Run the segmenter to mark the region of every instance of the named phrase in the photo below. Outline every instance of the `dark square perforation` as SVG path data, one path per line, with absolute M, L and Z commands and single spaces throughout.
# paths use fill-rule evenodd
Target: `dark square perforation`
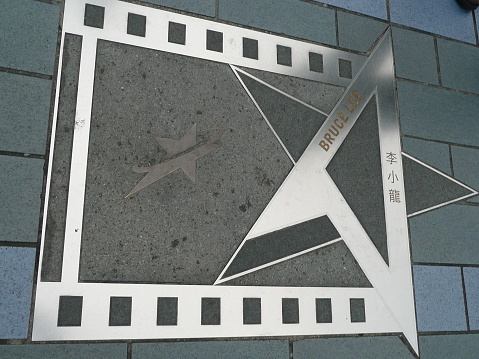
M 324 72 L 323 63 L 323 55 L 318 53 L 309 52 L 309 65 L 310 71 L 315 72 L 322 73 Z
M 178 297 L 159 297 L 157 300 L 157 326 L 164 326 L 177 325 L 178 303 Z
M 292 61 L 291 48 L 289 47 L 284 46 L 280 45 L 277 45 L 277 64 L 278 64 L 286 66 L 292 66 Z
M 351 298 L 350 301 L 350 309 L 351 321 L 352 323 L 361 322 L 366 322 L 365 311 L 365 302 L 363 298 Z
M 110 297 L 110 305 L 109 322 L 109 326 L 131 326 L 131 320 L 132 298 L 130 297 Z
M 243 37 L 243 57 L 258 60 L 258 40 Z
M 57 326 L 61 327 L 68 326 L 81 326 L 83 296 L 60 296 L 59 301 L 59 305 Z
M 201 309 L 201 325 L 221 325 L 221 309 L 220 298 L 202 298 Z
M 332 314 L 331 299 L 329 298 L 316 298 L 316 322 L 319 323 L 332 323 Z
M 100 6 L 89 4 L 85 4 L 84 23 L 85 26 L 88 26 L 102 29 L 104 25 L 104 16 L 105 8 Z
M 352 78 L 352 65 L 351 61 L 343 59 L 339 58 L 341 59 L 338 59 L 339 72 L 339 76 L 343 78 L 353 79 Z
M 243 298 L 243 324 L 261 324 L 261 298 Z
M 184 45 L 186 44 L 186 25 L 181 23 L 169 22 L 168 33 L 168 42 L 173 43 Z
M 207 44 L 206 46 L 207 50 L 219 52 L 223 52 L 223 34 L 224 33 L 211 30 L 207 30 Z
M 295 324 L 299 323 L 299 302 L 298 298 L 282 298 L 282 322 L 285 324 Z
M 129 34 L 138 36 L 145 37 L 146 33 L 146 16 L 141 15 L 132 13 L 128 13 L 127 32 Z

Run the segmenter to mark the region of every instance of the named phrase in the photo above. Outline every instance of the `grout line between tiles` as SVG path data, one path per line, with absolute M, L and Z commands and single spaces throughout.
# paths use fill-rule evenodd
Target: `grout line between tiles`
M 469 317 L 467 300 L 465 283 L 463 267 L 461 267 L 461 277 L 463 293 L 464 303 L 465 312 L 466 320 L 467 331 L 470 331 L 470 326 Z

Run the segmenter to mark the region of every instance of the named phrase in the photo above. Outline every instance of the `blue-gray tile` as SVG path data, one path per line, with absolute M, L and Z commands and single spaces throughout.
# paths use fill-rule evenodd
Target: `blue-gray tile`
M 21 345 L 4 345 L 0 351 L 0 359 L 22 359 L 26 358 L 51 359 L 109 359 L 113 358 L 118 359 L 127 359 L 127 343 L 100 343 L 98 344 L 43 344 Z
M 466 293 L 468 312 L 469 324 L 471 330 L 479 330 L 479 268 L 475 267 L 465 267 L 463 270 Z
M 479 49 L 478 47 L 443 39 L 437 39 L 442 86 L 475 93 L 479 93 L 479 73 L 478 69 L 479 57 Z
M 24 76 L 8 73 L 0 73 L 0 150 L 26 153 L 45 154 L 45 149 L 50 106 L 51 86 L 51 81 L 42 79 Z
M 0 156 L 0 201 L 0 241 L 29 242 L 36 242 L 38 234 L 38 226 L 43 176 L 44 160 L 18 157 Z
M 392 28 L 396 74 L 397 76 L 431 84 L 439 85 L 434 40 L 432 36 L 396 27 Z
M 309 339 L 298 341 L 293 343 L 293 353 L 295 359 L 348 359 L 352 358 L 371 359 L 385 358 L 404 359 L 413 359 L 414 357 L 409 351 L 402 341 L 396 336 L 385 336 L 383 337 L 361 337 L 339 338 L 328 338 Z
M 411 236 L 413 261 L 423 263 L 466 264 L 479 264 L 479 243 L 477 235 L 479 232 L 479 207 L 452 204 L 411 218 L 409 220 Z
M 362 0 L 313 0 L 315 1 L 327 4 L 357 12 L 386 20 L 387 18 L 387 13 L 386 0 L 370 0 L 366 1 Z
M 460 7 L 456 1 L 446 0 L 435 0 L 434 2 L 413 0 L 389 0 L 391 22 L 397 23 L 455 39 L 471 43 L 475 43 L 474 27 L 472 13 Z
M 415 136 L 423 138 L 441 140 L 455 143 L 478 146 L 479 142 L 479 123 L 478 119 L 479 109 L 479 98 L 472 96 L 456 93 L 448 90 L 420 85 L 403 81 L 397 81 L 400 113 L 401 129 L 404 134 Z
M 447 174 L 451 175 L 451 170 L 449 154 L 449 146 L 446 144 L 412 138 L 404 137 L 402 139 L 403 151 L 408 154 L 434 167 Z
M 333 10 L 309 3 L 300 1 L 290 0 L 275 1 L 267 0 L 247 1 L 225 0 L 219 0 L 219 19 L 226 20 L 254 27 L 323 43 L 332 45 L 336 45 L 335 15 Z
M 260 341 L 252 340 L 250 341 L 220 341 L 200 342 L 166 343 L 155 343 L 133 344 L 132 355 L 132 359 L 180 358 L 185 359 L 208 359 L 212 358 L 219 359 L 237 359 L 250 358 L 273 359 L 289 359 L 289 345 L 288 341 L 282 340 L 268 340 Z
M 0 339 L 22 339 L 27 337 L 30 313 L 30 309 L 33 281 L 33 275 L 35 262 L 36 248 L 12 247 L 0 247 Z M 0 358 L 2 358 L 3 348 L 0 352 Z
M 158 5 L 169 7 L 193 13 L 195 13 L 213 17 L 215 16 L 216 8 L 216 0 L 144 0 L 145 2 Z
M 419 265 L 414 265 L 413 270 L 417 318 L 418 332 L 439 331 L 462 331 L 467 329 L 461 273 L 460 267 L 427 266 Z
M 49 4 L 41 2 L 28 0 L 17 0 L 13 1 L 5 0 L 0 0 L 0 22 L 3 34 L 0 38 L 0 66 L 21 70 L 45 74 L 52 74 L 55 60 L 57 40 L 59 24 L 59 6 Z
M 388 27 L 386 23 L 366 17 L 338 11 L 338 28 L 339 46 L 345 48 L 351 49 L 364 52 L 368 51 L 378 38 L 384 31 Z
M 479 191 L 479 149 L 468 148 L 466 147 L 452 146 L 452 154 L 454 174 L 457 179 L 461 181 L 465 184 Z M 467 201 L 474 202 L 479 202 L 479 196 L 475 196 Z
M 454 359 L 477 358 L 479 351 L 479 334 L 462 334 L 460 335 L 444 335 L 420 336 L 419 339 L 421 354 L 421 359 L 440 359 L 445 358 L 450 359 Z

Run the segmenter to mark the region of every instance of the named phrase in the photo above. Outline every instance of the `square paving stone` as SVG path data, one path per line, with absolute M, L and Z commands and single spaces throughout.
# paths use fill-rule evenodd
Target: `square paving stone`
M 439 84 L 437 69 L 436 55 L 433 37 L 425 34 L 396 27 L 392 28 L 394 51 L 394 57 L 397 76 L 431 84 Z
M 442 84 L 443 86 L 474 93 L 479 93 L 479 74 L 478 70 L 479 56 L 479 49 L 478 47 L 438 38 L 437 42 Z
M 463 270 L 465 286 L 467 303 L 469 323 L 471 330 L 479 330 L 479 268 L 469 267 L 465 267 Z
M 412 257 L 414 262 L 427 263 L 462 264 L 479 264 L 479 243 L 477 235 L 479 232 L 479 207 L 452 204 L 411 218 L 409 219 L 412 247 Z
M 101 343 L 99 344 L 43 344 L 21 345 L 3 345 L 0 354 L 0 359 L 23 359 L 27 358 L 48 359 L 104 359 L 127 359 L 127 343 Z
M 461 331 L 467 329 L 461 274 L 460 267 L 431 266 L 415 265 L 413 269 L 415 292 L 418 332 L 438 331 Z
M 462 334 L 460 335 L 441 335 L 423 336 L 419 337 L 419 340 L 421 352 L 421 359 L 438 359 L 440 358 L 455 359 L 476 358 L 479 352 L 479 334 Z
M 199 342 L 169 343 L 151 343 L 133 344 L 132 355 L 132 359 L 146 359 L 169 358 L 194 359 L 239 359 L 250 358 L 273 359 L 289 359 L 289 345 L 288 341 L 282 340 L 266 340 L 262 341 L 221 341 Z
M 387 13 L 386 0 L 328 0 L 313 0 L 323 3 L 335 6 L 341 8 L 368 15 L 386 20 L 387 20 Z
M 404 134 L 425 138 L 476 146 L 479 144 L 479 98 L 442 89 L 410 83 L 403 81 L 398 81 L 397 85 L 399 102 L 401 129 Z
M 216 10 L 216 0 L 144 0 L 144 2 L 173 8 L 190 12 L 204 15 L 214 17 Z
M 474 25 L 471 11 L 463 9 L 456 1 L 444 0 L 436 0 L 432 3 L 427 1 L 407 0 L 390 0 L 389 3 L 391 21 L 397 23 L 463 41 L 471 43 L 475 43 Z
M 219 18 L 225 20 L 254 27 L 305 39 L 316 41 L 331 45 L 336 45 L 336 41 L 335 18 L 333 10 L 321 7 L 314 4 L 292 0 L 275 1 L 263 0 L 243 2 L 234 0 L 219 0 Z
M 0 73 L 0 150 L 25 153 L 44 154 L 45 150 L 50 107 L 51 85 L 51 81 L 37 78 L 24 76 L 8 73 Z
M 410 155 L 447 174 L 451 175 L 451 168 L 449 152 L 449 146 L 446 144 L 435 142 L 406 137 L 402 137 L 402 150 Z
M 36 242 L 38 235 L 38 226 L 43 176 L 43 169 L 44 161 L 37 159 L 8 156 L 0 156 L 0 167 L 2 170 L 0 173 L 0 228 L 2 228 L 0 235 L 0 241 L 27 242 Z
M 466 147 L 452 146 L 451 150 L 452 154 L 454 173 L 454 177 L 466 184 L 474 189 L 479 191 L 479 149 L 468 148 Z M 479 196 L 476 196 L 467 200 L 470 202 L 479 202 Z
M 387 24 L 383 22 L 371 19 L 366 17 L 338 11 L 338 28 L 339 46 L 345 48 L 351 49 L 364 52 L 368 51 L 386 28 Z
M 2 27 L 2 35 L 0 38 L 0 66 L 15 69 L 22 70 L 44 74 L 52 74 L 54 65 L 57 42 L 59 22 L 59 6 L 49 4 L 41 2 L 28 0 L 0 0 L 0 23 Z M 4 82 L 0 79 L 0 84 Z M 0 93 L 4 93 L 3 89 Z
M 35 248 L 12 247 L 0 247 L 0 339 L 18 339 L 27 338 L 30 313 L 30 307 L 31 301 L 36 250 Z M 0 352 L 0 359 L 2 357 L 3 348 Z
M 336 338 L 322 338 L 301 340 L 293 343 L 293 355 L 294 359 L 380 359 L 386 358 L 397 359 L 413 359 L 414 357 L 409 351 L 402 341 L 396 336 L 387 336 L 383 337 L 358 337 Z

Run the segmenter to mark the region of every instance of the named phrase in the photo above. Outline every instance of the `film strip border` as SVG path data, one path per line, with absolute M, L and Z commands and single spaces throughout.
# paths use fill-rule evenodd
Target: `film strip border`
M 84 1 L 67 2 L 65 9 L 64 32 L 86 36 L 185 55 L 215 61 L 253 68 L 306 79 L 319 81 L 343 86 L 347 86 L 366 60 L 365 56 L 307 42 L 278 36 L 270 34 L 149 7 L 113 0 L 88 0 Z
M 35 311 L 35 323 L 32 339 L 36 341 L 63 340 L 88 340 L 186 338 L 206 338 L 272 336 L 353 334 L 362 333 L 396 333 L 401 331 L 388 310 L 373 288 L 315 288 L 192 286 L 84 283 L 73 286 L 45 282 L 38 285 L 37 293 L 42 299 L 43 306 Z

